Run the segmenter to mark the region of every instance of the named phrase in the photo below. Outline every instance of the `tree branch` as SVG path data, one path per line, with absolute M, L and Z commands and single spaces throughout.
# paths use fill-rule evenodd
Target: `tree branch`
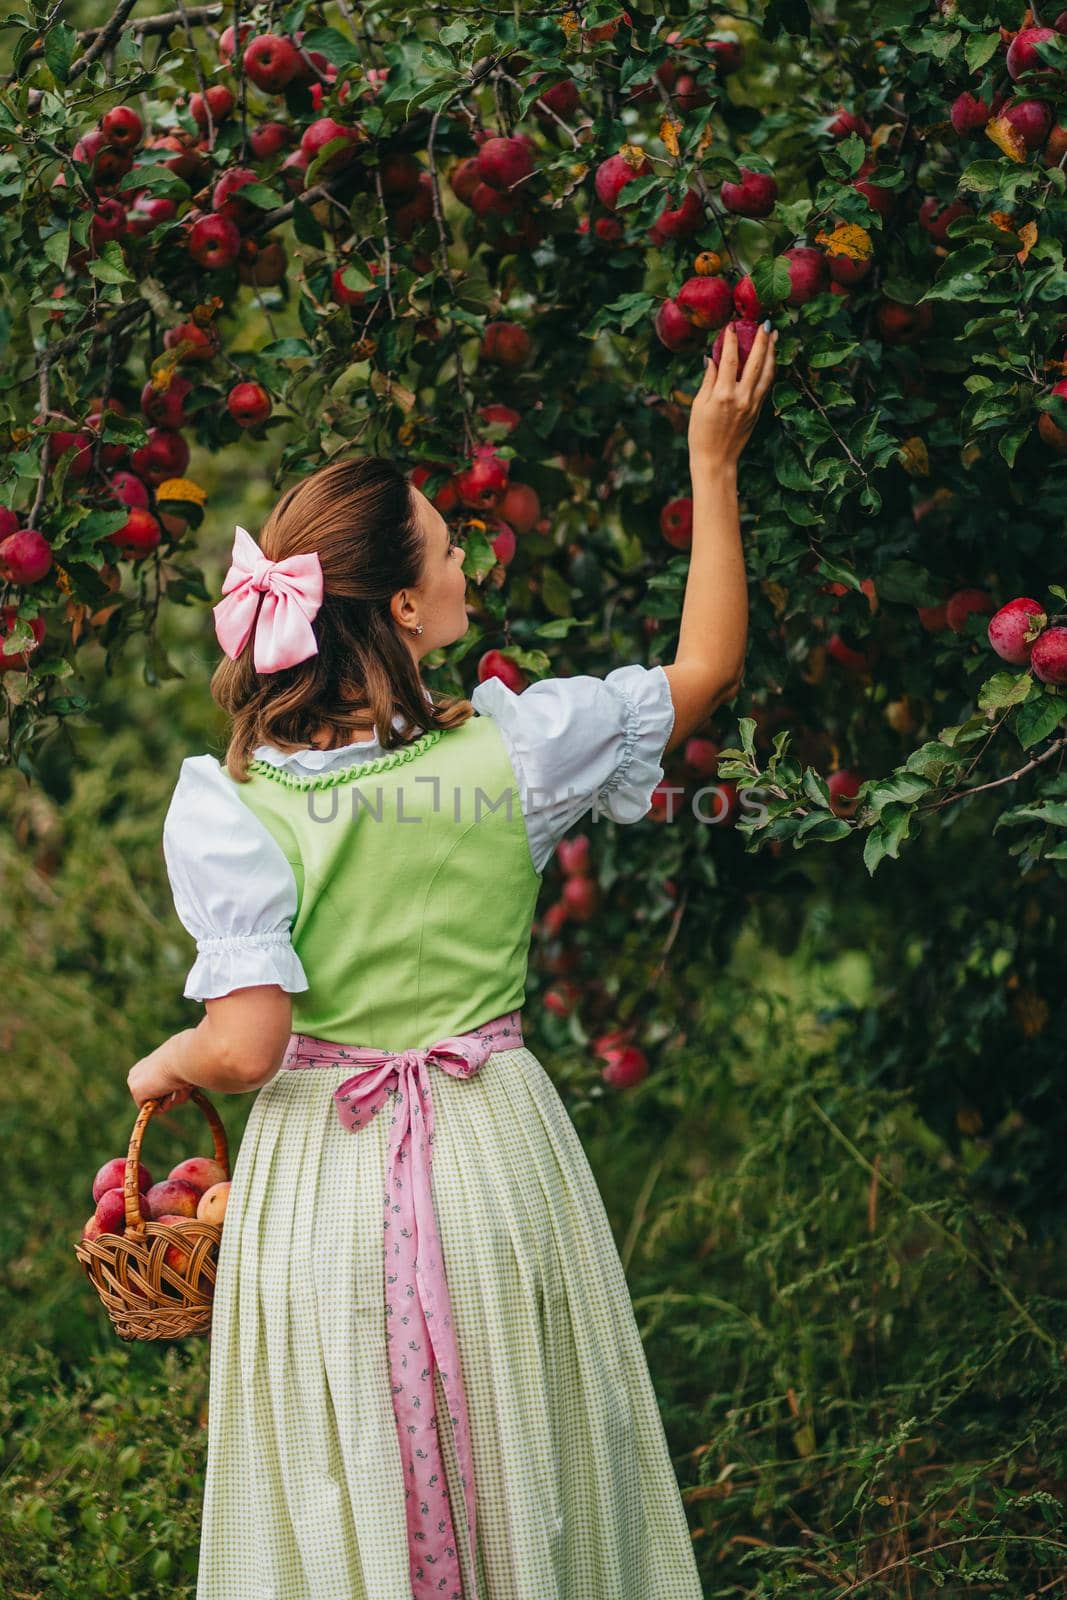
M 96 37 L 89 45 L 84 54 L 73 62 L 68 75 L 68 86 L 79 76 L 118 39 L 126 20 L 137 0 L 119 0 L 116 10 L 106 25 L 97 31 Z

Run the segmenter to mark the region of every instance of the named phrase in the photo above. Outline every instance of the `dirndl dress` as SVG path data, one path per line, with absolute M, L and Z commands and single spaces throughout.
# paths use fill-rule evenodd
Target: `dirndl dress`
M 692 1540 L 618 1249 L 588 1159 L 555 1085 L 521 1037 L 496 1039 L 471 1075 L 426 1068 L 433 1113 L 432 1203 L 465 1399 L 465 1428 L 435 1365 L 432 1400 L 462 1600 L 702 1600 Z M 346 1126 L 335 1097 L 355 1074 L 348 1052 L 381 1042 L 324 1029 L 312 1071 L 316 1038 L 294 1033 L 284 1067 L 254 1095 L 237 1153 L 218 1260 L 211 1331 L 208 1442 L 196 1600 L 426 1600 L 416 1563 L 396 1399 L 386 1277 L 386 1200 L 403 1091 L 399 1077 L 375 1115 Z M 523 813 L 507 836 L 519 864 L 527 846 L 537 873 L 598 788 L 613 821 L 634 821 L 647 810 L 673 713 L 663 670 L 625 666 L 607 677 L 543 680 L 516 696 L 493 678 L 474 689 L 474 706 L 500 729 L 513 775 L 525 778 Z M 201 1000 L 265 981 L 297 994 L 309 986 L 288 931 L 297 902 L 290 861 L 207 755 L 186 760 L 163 834 L 177 913 L 199 947 L 184 993 Z M 498 752 L 487 731 L 468 725 L 447 735 L 449 749 Z M 307 752 L 302 771 L 374 753 L 363 741 L 346 753 Z M 461 1451 L 469 1435 L 476 1507 L 471 1541 Z M 418 772 L 434 771 L 440 744 L 415 756 Z M 442 1569 L 441 1600 L 453 1600 L 456 1573 Z
M 475 1572 L 470 1572 L 464 1495 L 444 1387 L 434 1375 L 439 1432 L 466 1600 L 702 1600 L 692 1543 L 620 1257 L 597 1185 L 572 1120 L 536 1054 L 524 1046 L 493 1051 L 469 1079 L 432 1071 L 434 1116 L 433 1191 L 469 1416 L 477 1494 Z M 236 1160 L 221 1245 L 211 1328 L 210 1431 L 196 1600 L 412 1600 L 406 1504 L 387 1349 L 383 1269 L 383 1206 L 391 1126 L 388 1112 L 370 1118 L 353 1137 L 333 1112 L 332 1095 L 351 1075 L 350 1061 L 306 1071 L 283 1070 L 255 1095 Z

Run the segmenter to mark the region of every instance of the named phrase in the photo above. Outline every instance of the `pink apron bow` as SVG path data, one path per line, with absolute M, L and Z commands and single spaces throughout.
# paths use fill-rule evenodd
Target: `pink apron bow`
M 341 1126 L 354 1133 L 375 1116 L 395 1087 L 398 1096 L 390 1130 L 384 1205 L 384 1267 L 388 1349 L 394 1408 L 404 1478 L 410 1573 L 414 1600 L 463 1600 L 461 1575 L 438 1430 L 433 1381 L 435 1366 L 439 1370 L 448 1402 L 466 1507 L 472 1581 L 475 1570 L 476 1501 L 469 1417 L 432 1193 L 434 1113 L 428 1067 L 430 1062 L 457 1079 L 473 1076 L 494 1050 L 519 1048 L 522 1043 L 520 1012 L 514 1011 L 466 1033 L 439 1041 L 429 1047 L 393 1053 L 293 1034 L 284 1067 L 361 1063 L 365 1069 L 348 1078 L 332 1092 Z

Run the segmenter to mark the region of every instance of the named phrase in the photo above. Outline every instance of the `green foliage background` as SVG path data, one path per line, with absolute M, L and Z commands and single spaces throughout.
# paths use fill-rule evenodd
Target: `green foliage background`
M 776 255 L 836 215 L 872 230 L 876 273 L 849 302 L 778 308 L 781 378 L 741 469 L 753 615 L 745 690 L 708 732 L 737 747 L 737 774 L 777 787 L 771 824 L 750 834 L 677 822 L 590 828 L 603 905 L 595 923 L 536 946 L 529 991 L 530 1032 L 587 1144 L 623 1252 L 709 1596 L 1055 1594 L 1064 1583 L 1063 1035 L 1063 697 L 996 667 L 977 617 L 959 634 L 926 635 L 914 609 L 976 583 L 1002 601 L 1063 582 L 1064 464 L 1036 434 L 1063 353 L 1063 171 L 951 133 L 946 108 L 963 88 L 987 94 L 1004 76 L 998 26 L 1020 27 L 1018 6 L 950 1 L 869 8 L 775 1 L 710 19 L 745 40 L 744 66 L 683 122 L 677 167 L 658 137 L 659 113 L 623 111 L 620 96 L 668 55 L 668 27 L 709 29 L 688 7 L 630 6 L 636 34 L 576 56 L 553 13 L 440 16 L 384 5 L 367 13 L 400 84 L 379 136 L 424 151 L 431 117 L 481 57 L 520 45 L 538 66 L 580 77 L 600 159 L 640 132 L 659 159 L 659 183 L 628 185 L 627 242 L 600 254 L 574 232 L 593 177 L 558 209 L 575 157 L 564 139 L 545 162 L 548 253 L 488 248 L 445 191 L 460 286 L 400 261 L 395 318 L 370 361 L 354 361 L 349 313 L 313 315 L 339 244 L 320 230 L 286 240 L 304 275 L 259 298 L 237 288 L 223 315 L 229 357 L 270 386 L 289 421 L 241 444 L 223 418 L 227 369 L 209 377 L 190 474 L 209 494 L 201 530 L 168 554 L 170 601 L 156 609 L 152 573 L 124 573 L 124 606 L 99 644 L 51 654 L 10 709 L 0 845 L 0 933 L 7 960 L 0 1095 L 10 1152 L 0 1189 L 1 1592 L 15 1600 L 193 1596 L 205 1418 L 207 1345 L 120 1348 L 72 1256 L 94 1170 L 129 1139 L 128 1065 L 199 1012 L 179 997 L 192 949 L 170 906 L 158 838 L 181 756 L 220 745 L 224 732 L 205 691 L 216 653 L 200 591 L 216 593 L 235 518 L 255 529 L 282 482 L 349 438 L 413 461 L 461 463 L 475 401 L 507 400 L 523 412 L 513 472 L 541 492 L 552 532 L 525 540 L 502 588 L 482 581 L 469 636 L 432 669 L 441 687 L 470 687 L 475 652 L 503 643 L 536 671 L 604 671 L 624 660 L 670 660 L 687 565 L 659 540 L 659 507 L 688 488 L 684 443 L 663 408 L 696 374 L 650 335 L 655 307 L 687 277 L 694 248 L 726 248 L 715 224 L 684 250 L 652 250 L 643 231 L 698 165 L 714 190 L 739 157 L 775 168 L 783 199 L 767 222 L 731 222 L 728 244 L 772 297 Z M 33 357 L 67 330 L 44 320 L 59 252 L 46 138 L 64 151 L 117 93 L 92 70 L 65 90 L 60 34 L 45 61 L 0 95 L 4 371 L 0 393 L 11 426 L 26 426 L 34 410 Z M 840 102 L 903 131 L 880 176 L 900 202 L 884 229 L 850 185 L 863 151 L 825 135 Z M 60 477 L 45 503 L 48 532 L 90 597 L 100 529 Z M 653 1070 L 625 1097 L 606 1093 L 588 1045 L 601 1029 L 633 1022 Z M 478 364 L 479 328 L 497 313 L 530 323 L 536 360 L 513 380 Z M 932 303 L 932 333 L 919 345 L 889 346 L 878 336 L 877 305 Z M 152 1125 L 147 1164 L 173 1162 L 203 1144 L 194 1109 Z M 838 764 L 869 775 L 864 808 L 848 822 L 827 812 L 821 774 Z M 926 194 L 975 203 L 938 255 L 915 216 Z M 3 456 L 3 499 L 22 508 L 36 492 L 39 440 Z M 76 347 L 63 366 L 63 400 L 73 408 L 100 387 L 100 353 Z M 151 95 L 171 109 L 197 79 L 179 31 Z M 829 632 L 878 649 L 876 670 L 851 678 L 825 658 Z M 538 1003 L 566 967 L 584 998 L 565 1022 Z M 177 319 L 211 287 L 184 264 L 166 283 Z M 446 163 L 473 150 L 463 119 L 441 115 L 436 153 Z M 526 92 L 471 96 L 493 127 L 526 109 Z M 279 7 L 285 26 L 347 26 L 337 8 Z M 353 194 L 348 225 L 365 246 L 377 241 L 377 214 Z M 103 276 L 100 302 L 121 311 L 144 284 Z M 155 346 L 132 343 L 123 380 L 136 395 Z M 987 220 L 994 209 L 1038 228 L 1032 247 Z M 445 331 L 444 356 L 413 330 L 432 311 Z M 50 96 L 32 125 L 17 97 L 32 84 Z M 248 1107 L 219 1096 L 234 1147 Z M 902 443 L 924 444 L 929 473 L 905 470 Z M 902 735 L 885 713 L 904 699 L 913 725 Z M 117 70 L 137 75 L 141 57 L 123 44 Z M 876 614 L 856 586 L 871 575 L 880 595 Z M 408 409 L 376 378 L 410 384 Z M 84 4 L 66 25 L 105 20 Z M 1043 86 L 1059 107 L 1062 73 Z

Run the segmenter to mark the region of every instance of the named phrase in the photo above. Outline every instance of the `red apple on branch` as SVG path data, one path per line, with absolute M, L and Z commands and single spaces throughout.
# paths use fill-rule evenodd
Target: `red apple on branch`
M 130 106 L 120 105 L 112 108 L 103 115 L 100 126 L 105 141 L 110 145 L 125 151 L 133 151 L 139 147 L 143 139 L 144 129 L 141 117 Z
M 257 87 L 270 94 L 281 94 L 289 83 L 301 72 L 300 56 L 291 39 L 271 33 L 266 33 L 252 39 L 246 46 L 243 55 L 243 64 L 246 75 Z
M 37 581 L 48 573 L 53 563 L 51 546 L 46 538 L 37 529 L 25 528 L 11 533 L 0 541 L 0 579 L 23 587 Z
M 477 665 L 478 682 L 483 682 L 492 677 L 500 678 L 503 683 L 515 693 L 519 693 L 528 685 L 525 675 L 512 659 L 502 654 L 499 650 L 491 649 L 480 656 Z
M 1044 630 L 1035 643 L 1031 652 L 1030 665 L 1035 676 L 1043 683 L 1061 687 L 1067 684 L 1067 627 L 1056 625 Z
M 995 603 L 991 594 L 984 590 L 976 588 L 963 588 L 950 595 L 946 603 L 946 618 L 949 628 L 954 632 L 960 635 L 965 629 L 967 617 L 973 614 L 988 614 L 993 612 Z
M 770 214 L 777 199 L 778 189 L 777 181 L 772 175 L 740 166 L 741 180 L 737 182 L 724 181 L 721 186 L 720 197 L 724 209 L 733 214 L 751 218 L 761 218 Z
M 1046 616 L 1044 609 L 1036 600 L 1024 596 L 1013 599 L 992 615 L 988 627 L 988 638 L 991 646 L 1002 659 L 1014 665 L 1026 665 L 1030 662 L 1034 639 L 1027 639 L 1027 633 L 1036 626 L 1044 628 Z
M 257 382 L 248 381 L 237 384 L 230 390 L 227 400 L 227 408 L 232 418 L 243 428 L 254 427 L 265 421 L 271 414 L 272 407 L 270 397 L 266 390 Z

